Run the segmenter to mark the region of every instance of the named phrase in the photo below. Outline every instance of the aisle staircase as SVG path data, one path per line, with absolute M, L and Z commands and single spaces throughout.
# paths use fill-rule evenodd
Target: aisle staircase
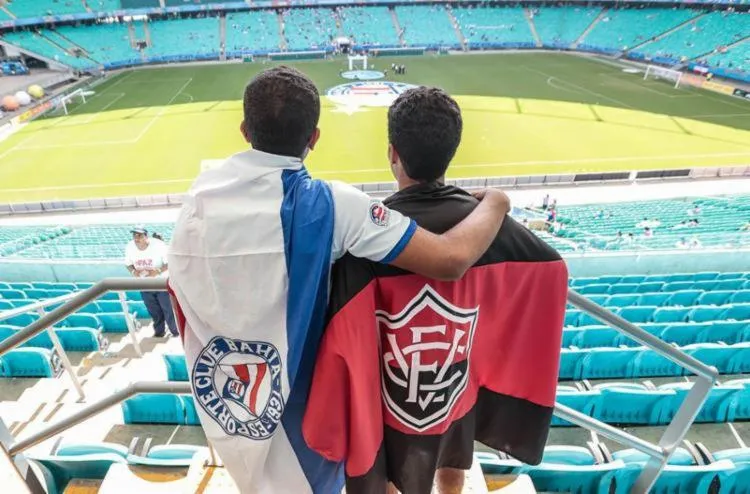
M 278 30 L 280 42 L 279 47 L 281 51 L 288 51 L 288 43 L 286 39 L 285 32 L 285 26 L 283 13 L 281 11 L 277 11 Z
M 604 7 L 598 15 L 577 39 L 571 44 L 570 48 L 575 50 L 582 43 L 585 38 L 595 27 L 607 14 L 609 10 L 608 7 Z
M 389 6 L 389 9 L 393 23 L 395 29 L 398 36 L 400 46 L 407 46 L 403 35 L 403 31 L 394 8 Z
M 725 51 L 733 48 L 746 42 L 750 42 L 750 35 L 742 38 L 724 47 Z M 704 53 L 690 59 L 691 60 L 698 60 L 704 57 L 714 54 L 714 50 Z
M 636 45 L 628 49 L 627 51 L 632 52 L 636 52 L 640 48 L 651 43 L 659 40 L 666 37 L 675 32 L 700 19 L 707 15 L 706 13 L 702 13 L 685 21 L 658 35 L 654 37 Z
M 523 10 L 531 32 L 535 41 L 535 46 L 540 49 L 543 45 L 543 44 L 534 24 L 533 17 L 530 10 L 526 6 Z
M 445 8 L 446 13 L 450 21 L 454 28 L 457 37 L 461 45 L 463 51 L 468 51 L 468 44 L 465 37 L 462 32 L 458 21 L 454 14 L 450 5 L 446 5 Z
M 220 44 L 220 54 L 219 58 L 222 62 L 226 60 L 226 16 L 222 14 L 219 18 L 219 22 L 220 38 L 219 36 Z

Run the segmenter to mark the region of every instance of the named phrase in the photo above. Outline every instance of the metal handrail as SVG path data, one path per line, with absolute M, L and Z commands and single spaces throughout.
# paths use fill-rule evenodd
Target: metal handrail
M 658 443 L 654 444 L 562 405 L 556 403 L 554 413 L 563 419 L 648 454 L 651 458 L 644 467 L 633 488 L 634 493 L 647 493 L 656 481 L 671 455 L 684 438 L 706 400 L 719 374 L 716 368 L 704 364 L 693 357 L 650 334 L 572 290 L 568 290 L 568 302 L 692 372 L 699 376 Z M 159 291 L 166 289 L 166 280 L 162 278 L 142 279 L 113 278 L 104 280 L 72 297 L 61 306 L 53 310 L 0 344 L 0 356 L 16 346 L 22 344 L 86 304 L 108 291 L 138 290 Z M 139 393 L 169 392 L 190 393 L 189 383 L 135 383 L 124 390 L 91 405 L 71 416 L 15 444 L 10 450 L 11 454 L 16 454 L 55 435 L 111 406 Z
M 29 312 L 36 312 L 40 309 L 63 302 L 67 301 L 75 296 L 75 292 L 52 298 L 41 300 L 31 304 L 25 305 L 11 309 L 8 309 L 0 312 L 0 322 L 1 322 L 16 316 L 25 314 Z
M 148 278 L 144 279 L 126 278 L 112 278 L 103 280 L 89 288 L 77 293 L 61 306 L 47 313 L 31 324 L 0 343 L 0 357 L 14 347 L 21 345 L 51 326 L 62 320 L 67 316 L 109 291 L 128 291 L 132 290 L 149 291 L 166 291 L 166 278 Z
M 11 456 L 16 455 L 100 413 L 105 410 L 139 394 L 169 393 L 176 394 L 191 394 L 189 382 L 169 382 L 133 382 L 125 388 L 92 404 L 72 415 L 61 420 L 56 423 L 13 444 L 8 451 Z

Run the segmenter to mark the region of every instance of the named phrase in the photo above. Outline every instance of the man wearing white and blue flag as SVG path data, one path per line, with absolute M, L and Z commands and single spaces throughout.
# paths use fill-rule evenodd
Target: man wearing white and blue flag
M 347 253 L 440 279 L 457 279 L 478 260 L 494 239 L 509 208 L 508 198 L 500 191 L 485 191 L 480 205 L 465 220 L 441 236 L 419 229 L 411 220 L 347 184 L 311 179 L 302 161 L 319 141 L 320 100 L 317 89 L 307 77 L 292 68 L 279 67 L 263 72 L 249 83 L 245 92 L 242 134 L 253 148 L 228 158 L 222 166 L 200 174 L 188 193 L 174 231 L 169 257 L 170 289 L 183 342 L 196 406 L 203 428 L 242 493 L 265 494 L 340 493 L 344 483 L 344 466 L 324 459 L 305 445 L 301 427 L 328 303 L 331 263 Z

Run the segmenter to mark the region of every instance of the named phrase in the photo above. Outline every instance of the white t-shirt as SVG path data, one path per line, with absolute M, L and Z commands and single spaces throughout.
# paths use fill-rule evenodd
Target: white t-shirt
M 125 266 L 133 266 L 138 271 L 143 271 L 157 269 L 161 269 L 163 265 L 167 264 L 167 251 L 165 243 L 156 239 L 150 239 L 146 249 L 142 250 L 137 247 L 134 241 L 130 241 L 126 247 Z M 164 272 L 159 275 L 159 277 L 166 277 L 168 273 Z M 146 277 L 145 272 L 139 277 Z

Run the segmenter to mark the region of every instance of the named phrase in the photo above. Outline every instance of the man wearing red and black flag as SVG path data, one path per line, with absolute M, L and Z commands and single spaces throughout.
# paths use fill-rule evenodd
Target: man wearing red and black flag
M 347 492 L 383 494 L 389 480 L 404 494 L 429 494 L 437 474 L 438 493 L 460 492 L 464 470 L 471 466 L 474 439 L 532 465 L 540 463 L 553 411 L 567 291 L 568 271 L 559 254 L 518 222 L 506 216 L 497 238 L 481 259 L 457 282 L 436 282 L 393 267 L 346 256 L 334 266 L 328 326 L 321 345 L 303 427 L 306 443 L 329 460 L 346 462 Z M 420 226 L 438 234 L 449 229 L 476 208 L 477 199 L 457 187 L 444 185 L 444 175 L 461 139 L 462 121 L 458 104 L 440 89 L 421 87 L 404 92 L 389 109 L 389 159 L 400 190 L 383 202 L 390 208 L 414 218 Z

